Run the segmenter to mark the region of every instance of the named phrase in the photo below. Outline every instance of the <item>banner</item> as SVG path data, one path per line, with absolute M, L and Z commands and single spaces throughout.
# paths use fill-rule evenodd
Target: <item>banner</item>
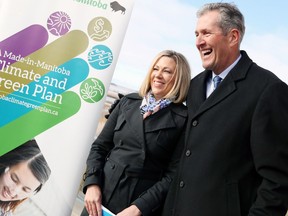
M 26 0 L 1 0 L 0 5 L 0 145 L 0 159 L 32 138 L 36 142 L 49 166 L 51 174 L 39 192 L 29 197 L 15 209 L 14 215 L 30 215 L 67 216 L 71 213 L 85 167 L 85 163 L 91 144 L 94 139 L 98 122 L 101 116 L 105 100 L 133 8 L 134 0 Z M 5 168 L 0 176 L 0 191 L 4 198 L 14 197 L 8 186 L 2 185 L 1 176 L 13 169 Z M 0 215 L 4 214 L 4 207 L 0 210 Z M 14 181 L 13 174 L 8 175 Z

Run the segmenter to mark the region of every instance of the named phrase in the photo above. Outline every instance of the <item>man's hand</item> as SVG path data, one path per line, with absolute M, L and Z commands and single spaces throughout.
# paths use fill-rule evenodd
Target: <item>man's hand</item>
M 110 115 L 116 106 L 119 102 L 120 100 L 124 95 L 120 93 L 118 93 L 118 99 L 115 99 L 113 103 L 109 109 L 108 110 L 108 114 L 105 115 L 105 118 L 108 119 Z

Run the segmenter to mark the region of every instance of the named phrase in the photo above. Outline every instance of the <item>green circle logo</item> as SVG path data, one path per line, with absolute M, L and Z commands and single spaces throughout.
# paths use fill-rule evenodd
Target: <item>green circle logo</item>
M 102 82 L 98 79 L 94 78 L 91 78 L 86 80 L 81 84 L 80 88 L 80 92 L 81 98 L 85 101 L 89 103 L 95 103 L 99 101 L 104 97 L 105 93 L 105 87 Z

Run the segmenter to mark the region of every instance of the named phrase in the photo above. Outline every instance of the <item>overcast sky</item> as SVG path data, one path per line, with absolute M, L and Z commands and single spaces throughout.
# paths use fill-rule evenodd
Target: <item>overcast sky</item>
M 135 0 L 135 3 L 132 14 L 124 40 L 112 81 L 113 83 L 133 89 L 138 90 L 152 60 L 157 53 L 165 49 L 173 49 L 184 54 L 189 61 L 192 71 L 192 78 L 203 70 L 198 52 L 195 46 L 195 37 L 194 33 L 196 21 L 196 17 L 195 13 L 200 6 L 211 1 L 198 0 Z M 242 12 L 245 18 L 246 26 L 246 31 L 241 48 L 247 51 L 250 58 L 259 65 L 274 72 L 280 78 L 288 84 L 288 16 L 287 11 L 288 5 L 287 1 L 239 0 L 222 2 L 234 2 Z

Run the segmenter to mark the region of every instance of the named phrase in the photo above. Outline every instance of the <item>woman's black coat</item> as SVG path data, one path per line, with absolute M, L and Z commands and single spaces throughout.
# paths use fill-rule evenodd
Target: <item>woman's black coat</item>
M 134 203 L 141 211 L 143 215 L 160 215 L 161 207 L 165 198 L 176 167 L 182 146 L 183 132 L 185 127 L 187 114 L 186 107 L 182 104 L 172 104 L 165 108 L 148 117 L 144 121 L 140 111 L 140 107 L 142 99 L 138 94 L 134 93 L 123 97 L 111 114 L 104 127 L 101 133 L 93 143 L 87 161 L 87 168 L 86 179 L 84 185 L 84 194 L 88 185 L 95 184 L 100 186 L 102 190 L 102 204 L 115 213 L 119 212 Z

